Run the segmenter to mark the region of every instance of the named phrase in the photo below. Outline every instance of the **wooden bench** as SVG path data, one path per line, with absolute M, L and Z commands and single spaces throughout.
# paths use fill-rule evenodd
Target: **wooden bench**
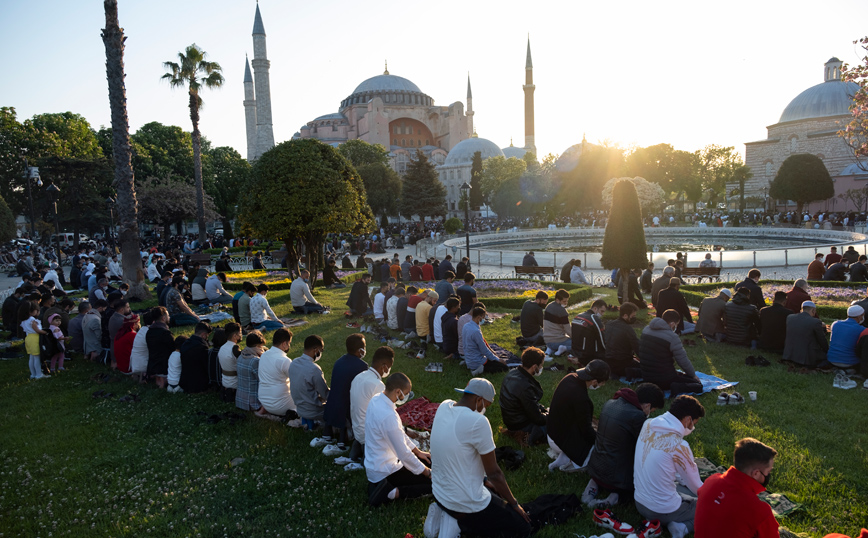
M 192 263 L 199 262 L 201 267 L 209 267 L 212 265 L 211 258 L 211 254 L 201 253 L 194 253 L 189 256 L 189 261 Z
M 553 266 L 514 266 L 516 277 L 524 276 L 529 277 L 537 276 L 542 278 L 549 277 L 553 280 L 557 280 L 558 272 Z
M 696 267 L 686 268 L 686 267 L 682 269 L 682 278 L 687 277 L 695 278 L 700 284 L 703 278 L 707 277 L 709 282 L 715 281 L 720 282 L 720 267 Z

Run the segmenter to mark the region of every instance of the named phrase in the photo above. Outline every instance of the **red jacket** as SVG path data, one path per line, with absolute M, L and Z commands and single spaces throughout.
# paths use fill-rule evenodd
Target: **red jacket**
M 779 538 L 778 524 L 770 506 L 758 498 L 757 494 L 765 491 L 765 487 L 752 478 L 731 466 L 723 475 L 715 474 L 708 478 L 699 490 L 695 518 L 695 537 L 700 538 Z

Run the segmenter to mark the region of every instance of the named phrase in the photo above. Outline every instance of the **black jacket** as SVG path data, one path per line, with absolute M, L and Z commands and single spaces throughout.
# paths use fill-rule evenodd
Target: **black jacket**
M 596 432 L 592 426 L 593 411 L 594 406 L 588 395 L 586 382 L 578 377 L 576 373 L 569 373 L 561 380 L 553 393 L 547 423 L 547 434 L 563 452 L 574 462 L 579 466 L 583 463 L 596 440 Z
M 209 345 L 206 339 L 196 335 L 193 335 L 183 344 L 180 350 L 182 368 L 179 385 L 186 393 L 198 393 L 207 390 L 209 386 L 208 364 L 209 350 Z
M 360 280 L 354 283 L 352 287 L 346 305 L 358 315 L 364 314 L 369 307 L 372 308 L 372 304 L 368 292 L 368 288 L 366 284 Z
M 168 360 L 171 353 L 175 351 L 174 342 L 174 338 L 170 330 L 166 326 L 161 323 L 154 323 L 150 327 L 146 335 L 146 341 L 148 349 L 148 367 L 147 371 L 150 376 L 157 375 L 167 375 L 168 371 Z
M 573 318 L 571 325 L 571 332 L 572 352 L 585 364 L 591 360 L 605 358 L 604 326 L 600 317 L 589 310 Z
M 681 333 L 684 328 L 684 320 L 686 319 L 692 323 L 693 321 L 691 313 L 684 297 L 679 290 L 671 289 L 668 288 L 660 291 L 657 302 L 653 304 L 656 308 L 656 316 L 661 318 L 664 311 L 671 309 L 677 311 L 682 317 L 677 328 L 677 332 Z
M 828 267 L 823 276 L 823 281 L 843 281 L 846 279 L 847 267 L 841 262 L 837 262 Z
M 794 313 L 781 304 L 777 303 L 776 303 L 762 309 L 759 313 L 760 325 L 762 329 L 759 337 L 758 348 L 781 353 L 784 349 L 786 339 L 787 317 Z
M 458 337 L 457 322 L 458 318 L 457 314 L 451 314 L 447 311 L 441 318 L 441 322 L 443 342 L 443 351 L 446 355 L 458 353 Z M 406 310 L 406 299 L 405 301 L 405 312 Z M 399 317 L 399 324 L 402 317 Z
M 868 281 L 868 268 L 862 263 L 857 262 L 851 265 L 849 273 L 851 282 L 864 282 Z
M 640 280 L 640 287 L 642 291 L 646 293 L 650 293 L 652 288 L 652 281 L 653 277 L 652 272 L 647 268 L 642 274 Z
M 750 304 L 754 305 L 758 311 L 766 306 L 761 287 L 750 278 L 747 278 L 735 286 L 735 292 L 744 287 L 748 288 L 750 291 Z
M 396 308 L 396 315 L 398 326 L 398 330 L 403 331 L 406 327 L 406 319 L 408 299 L 406 296 L 399 298 Z
M 544 311 L 542 307 L 536 303 L 535 299 L 530 299 L 525 302 L 521 309 L 520 322 L 521 335 L 526 338 L 533 338 L 542 330 L 544 319 Z
M 503 379 L 500 394 L 500 401 L 501 413 L 504 424 L 509 430 L 518 431 L 532 424 L 546 426 L 546 415 L 548 410 L 539 403 L 543 396 L 543 389 L 537 380 L 523 368 L 519 367 L 509 372 Z
M 336 283 L 340 283 L 340 279 L 336 276 L 334 268 L 330 265 L 326 265 L 322 270 L 323 276 L 323 281 L 325 286 L 329 286 Z
M 689 360 L 679 336 L 672 331 L 668 323 L 661 318 L 653 318 L 643 330 L 640 340 L 638 354 L 642 376 L 645 381 L 657 384 L 662 390 L 667 390 L 670 384 L 677 374 L 675 367 L 676 362 L 688 377 L 695 376 L 695 370 Z
M 749 346 L 752 340 L 756 339 L 761 330 L 760 319 L 757 309 L 744 294 L 736 293 L 731 301 L 726 304 L 724 312 L 725 316 L 726 336 L 727 343 L 739 345 L 744 345 Z
M 6 330 L 14 333 L 17 332 L 17 312 L 21 301 L 22 300 L 11 295 L 4 301 L 2 308 L 2 314 L 3 324 Z
M 616 393 L 615 398 L 607 401 L 601 409 L 594 451 L 591 456 L 587 470 L 588 474 L 602 486 L 628 492 L 633 490 L 634 455 L 639 434 L 646 419 L 635 394 L 631 389 L 623 388 Z
M 605 360 L 611 367 L 633 362 L 634 353 L 638 352 L 639 344 L 639 339 L 633 326 L 629 324 L 619 317 L 618 319 L 607 322 L 605 326 Z

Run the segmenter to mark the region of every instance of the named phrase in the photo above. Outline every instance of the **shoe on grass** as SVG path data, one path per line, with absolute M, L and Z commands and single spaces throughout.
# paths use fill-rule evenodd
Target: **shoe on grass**
M 851 389 L 857 387 L 857 382 L 849 378 L 845 373 L 839 372 L 836 376 L 833 382 L 833 387 L 841 389 Z
M 722 406 L 723 406 L 727 405 L 730 397 L 730 395 L 726 393 L 720 393 L 717 399 L 717 405 Z
M 329 438 L 317 437 L 310 441 L 310 447 L 315 448 L 320 448 L 325 446 L 331 444 L 332 440 Z
M 564 353 L 569 349 L 568 347 L 564 345 L 560 345 L 557 350 L 554 354 L 556 356 L 560 356 Z
M 350 463 L 353 463 L 353 460 L 345 456 L 341 456 L 336 458 L 335 457 L 334 464 L 337 465 L 344 466 Z
M 344 466 L 344 471 L 350 472 L 355 471 L 364 470 L 364 466 L 359 463 L 353 462 Z
M 734 392 L 729 395 L 728 405 L 736 405 L 743 404 L 745 401 L 744 397 L 738 392 Z
M 601 527 L 610 529 L 616 533 L 624 535 L 628 535 L 633 533 L 634 529 L 630 524 L 620 521 L 610 509 L 595 509 L 593 513 L 593 519 L 594 523 Z
M 763 367 L 767 367 L 771 365 L 771 362 L 767 360 L 767 359 L 760 355 L 755 358 L 755 364 L 758 366 Z
M 757 365 L 755 356 L 751 355 L 752 356 L 748 356 L 745 360 L 745 365 L 750 366 L 755 366 Z
M 322 451 L 323 455 L 330 457 L 337 456 L 347 451 L 347 449 L 334 444 L 331 444 L 324 447 Z

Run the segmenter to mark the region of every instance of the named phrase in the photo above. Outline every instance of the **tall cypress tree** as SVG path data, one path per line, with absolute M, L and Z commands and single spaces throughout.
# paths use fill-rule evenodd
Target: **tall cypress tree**
M 446 204 L 445 200 L 446 190 L 440 180 L 434 164 L 430 162 L 421 150 L 417 150 L 416 155 L 408 167 L 403 180 L 403 184 L 400 208 L 400 214 L 408 219 L 417 214 L 423 219 L 428 216 L 432 217 L 443 216 L 446 212 Z
M 471 169 L 471 177 L 470 184 L 471 188 L 470 193 L 470 206 L 472 210 L 479 211 L 483 201 L 482 185 L 481 180 L 483 168 L 483 159 L 480 151 L 478 151 L 473 154 Z
M 647 264 L 647 249 L 640 205 L 635 187 L 630 180 L 622 180 L 614 185 L 612 201 L 604 237 L 601 260 L 601 264 L 608 269 L 619 269 L 621 277 L 620 282 L 621 297 L 628 297 L 627 288 L 629 283 L 628 270 L 635 268 L 641 268 Z

